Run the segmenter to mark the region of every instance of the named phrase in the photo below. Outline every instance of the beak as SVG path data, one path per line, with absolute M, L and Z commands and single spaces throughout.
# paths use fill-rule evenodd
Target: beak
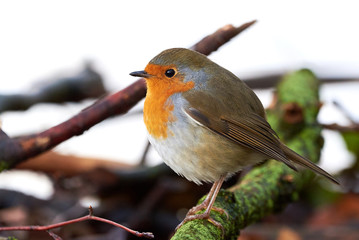
M 131 72 L 130 75 L 133 76 L 137 77 L 148 78 L 152 76 L 152 75 L 149 74 L 145 71 L 134 71 L 136 72 Z

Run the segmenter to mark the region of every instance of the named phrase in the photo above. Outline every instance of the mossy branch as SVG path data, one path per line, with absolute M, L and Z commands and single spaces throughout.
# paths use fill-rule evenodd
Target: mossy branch
M 274 160 L 270 160 L 249 172 L 238 184 L 229 189 L 221 191 L 216 199 L 215 206 L 226 210 L 229 216 L 212 211 L 211 216 L 217 221 L 221 223 L 225 230 L 223 237 L 222 231 L 206 220 L 196 220 L 188 222 L 181 227 L 172 238 L 172 240 L 181 239 L 204 239 L 208 240 L 213 239 L 237 239 L 240 230 L 249 225 L 259 220 L 270 213 L 276 212 L 284 208 L 286 204 L 294 201 L 298 199 L 300 191 L 313 175 L 310 171 L 304 171 L 297 173 L 290 169 L 285 165 Z M 322 146 L 321 129 L 316 120 L 317 115 L 319 108 L 319 94 L 318 96 L 319 83 L 316 77 L 309 70 L 303 69 L 287 75 L 282 80 L 277 88 L 276 101 L 268 111 L 267 114 L 268 121 L 284 142 L 291 148 L 300 154 L 307 157 L 316 163 L 319 160 L 320 150 Z

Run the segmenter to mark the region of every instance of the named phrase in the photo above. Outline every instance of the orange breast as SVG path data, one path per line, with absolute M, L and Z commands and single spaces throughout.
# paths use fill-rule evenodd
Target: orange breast
M 161 138 L 166 139 L 169 133 L 168 130 L 168 123 L 177 120 L 173 114 L 174 107 L 173 103 L 169 97 L 173 94 L 190 90 L 194 87 L 194 82 L 190 81 L 185 83 L 182 80 L 183 76 L 180 76 L 169 79 L 162 77 L 155 72 L 161 73 L 168 69 L 168 66 L 159 66 L 150 64 L 145 68 L 146 72 L 150 73 L 154 76 L 146 80 L 147 84 L 147 93 L 144 106 L 144 121 L 148 131 L 151 136 L 155 138 Z

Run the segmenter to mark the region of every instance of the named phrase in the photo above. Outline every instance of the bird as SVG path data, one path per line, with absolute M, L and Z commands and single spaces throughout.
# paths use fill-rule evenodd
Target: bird
M 196 219 L 205 219 L 223 230 L 222 225 L 210 217 L 211 210 L 227 214 L 224 210 L 213 206 L 215 200 L 223 182 L 234 174 L 249 166 L 258 164 L 268 159 L 274 159 L 284 163 L 293 170 L 297 170 L 297 166 L 304 166 L 338 184 L 335 178 L 309 160 L 290 149 L 282 142 L 266 120 L 265 110 L 261 102 L 254 92 L 241 80 L 230 71 L 220 66 L 201 53 L 185 48 L 172 48 L 163 51 L 153 58 L 142 71 L 130 72 L 131 76 L 145 78 L 147 90 L 143 111 L 144 122 L 148 133 L 148 139 L 165 163 L 178 174 L 197 184 L 208 183 L 213 183 L 211 189 L 202 203 L 190 209 L 185 218 L 176 229 L 189 221 Z M 198 210 L 205 210 L 202 214 L 197 214 Z

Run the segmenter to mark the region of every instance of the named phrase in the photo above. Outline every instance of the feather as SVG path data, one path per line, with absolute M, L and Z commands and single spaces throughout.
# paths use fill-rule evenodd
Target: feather
M 274 131 L 266 120 L 260 116 L 253 113 L 248 114 L 238 120 L 229 119 L 225 117 L 217 118 L 203 114 L 200 110 L 190 107 L 189 108 L 183 109 L 187 115 L 191 117 L 194 121 L 216 133 L 240 145 L 261 153 L 271 158 L 275 159 L 284 163 L 293 170 L 297 171 L 296 164 L 306 167 L 338 184 L 338 181 L 328 173 L 305 158 L 296 153 L 283 144 L 279 139 Z

